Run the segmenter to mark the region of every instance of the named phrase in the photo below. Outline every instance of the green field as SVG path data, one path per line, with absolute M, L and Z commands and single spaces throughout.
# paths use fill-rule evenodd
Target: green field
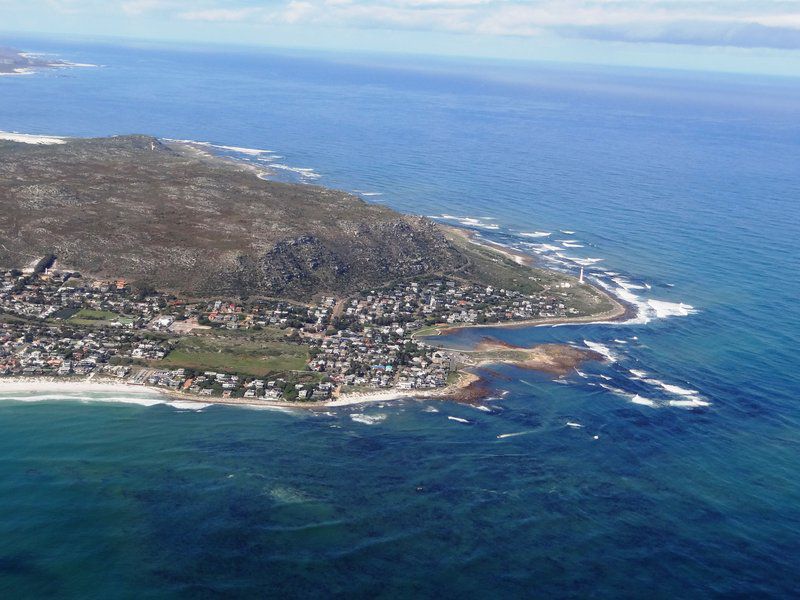
M 517 263 L 512 259 L 491 248 L 480 246 L 471 242 L 462 234 L 449 231 L 447 237 L 469 259 L 470 264 L 467 270 L 468 278 L 499 288 L 512 289 L 527 294 L 534 294 L 542 291 L 544 282 L 550 283 L 554 276 L 553 272 L 521 265 Z M 554 275 L 559 278 L 563 276 Z
M 263 377 L 268 375 L 305 369 L 309 357 L 306 346 L 277 339 L 274 332 L 267 330 L 258 334 L 230 334 L 226 332 L 217 332 L 182 338 L 176 348 L 161 362 L 164 366 L 178 368 L 182 367 L 200 370 L 220 371 L 250 376 Z
M 611 310 L 613 306 L 604 294 L 587 284 L 580 285 L 575 277 L 547 269 L 522 265 L 492 248 L 472 243 L 464 234 L 451 228 L 447 232 L 448 239 L 461 250 L 471 263 L 463 270 L 468 279 L 491 285 L 497 289 L 503 288 L 533 295 L 546 290 L 559 296 L 568 308 L 576 309 L 579 315 L 597 314 Z M 561 283 L 569 283 L 570 287 L 566 291 L 561 287 Z
M 68 318 L 68 322 L 79 325 L 106 325 L 113 322 L 120 322 L 125 323 L 130 322 L 130 319 L 110 311 L 88 309 L 84 308 Z
M 67 280 L 63 285 L 66 287 L 72 287 L 70 288 L 79 287 L 83 287 L 86 283 L 80 278 L 74 278 L 74 277 Z
M 413 338 L 417 339 L 421 337 L 431 336 L 435 336 L 439 330 L 440 327 L 436 326 L 427 326 L 413 332 L 412 335 Z

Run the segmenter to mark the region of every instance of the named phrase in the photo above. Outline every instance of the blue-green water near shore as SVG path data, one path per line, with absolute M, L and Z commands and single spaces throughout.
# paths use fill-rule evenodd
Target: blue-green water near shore
M 0 129 L 73 136 L 137 132 L 275 152 L 235 155 L 272 169 L 276 177 L 348 189 L 396 208 L 472 227 L 488 239 L 535 253 L 545 264 L 575 272 L 582 264 L 590 278 L 638 304 L 641 318 L 627 324 L 463 331 L 446 339 L 449 344 L 470 344 L 486 334 L 517 344 L 558 341 L 602 350 L 611 360 L 587 365 L 561 380 L 506 366 L 482 371 L 498 392 L 481 410 L 449 403 L 406 401 L 313 414 L 212 407 L 192 411 L 164 404 L 100 403 L 90 396 L 22 398 L 0 391 L 0 594 L 9 597 L 217 597 L 254 595 L 424 597 L 796 597 L 800 592 L 795 566 L 800 562 L 800 387 L 797 374 L 800 212 L 800 84 L 798 80 L 504 64 L 421 63 L 399 59 L 90 45 L 40 40 L 9 40 L 15 45 L 103 66 L 0 79 Z

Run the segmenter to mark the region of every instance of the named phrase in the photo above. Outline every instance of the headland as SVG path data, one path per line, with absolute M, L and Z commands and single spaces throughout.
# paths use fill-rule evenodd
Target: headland
M 250 169 L 199 151 L 191 145 L 143 136 L 84 139 L 8 134 L 0 136 L 2 231 L 7 232 L 0 253 L 0 375 L 40 379 L 98 377 L 161 390 L 173 396 L 209 403 L 320 407 L 404 397 L 472 398 L 481 385 L 468 370 L 492 363 L 511 363 L 559 375 L 582 361 L 598 359 L 590 352 L 562 345 L 510 348 L 487 342 L 468 354 L 427 344 L 423 335 L 459 327 L 523 326 L 615 320 L 625 317 L 627 308 L 601 290 L 573 276 L 540 267 L 529 256 L 476 237 L 475 232 L 443 226 L 423 217 L 405 215 L 340 191 L 264 180 Z

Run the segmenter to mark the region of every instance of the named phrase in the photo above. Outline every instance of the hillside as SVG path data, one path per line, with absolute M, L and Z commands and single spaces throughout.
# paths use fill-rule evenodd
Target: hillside
M 209 158 L 189 148 L 142 135 L 93 139 L 68 139 L 62 144 L 34 145 L 0 140 L 0 268 L 20 267 L 41 256 L 54 253 L 60 265 L 98 276 L 120 277 L 195 296 L 267 296 L 306 299 L 318 293 L 344 294 L 416 276 L 438 274 L 535 291 L 545 282 L 564 278 L 545 270 L 532 270 L 454 238 L 450 231 L 425 218 L 400 214 L 384 206 L 370 204 L 348 193 L 312 186 L 286 184 L 259 179 L 249 167 L 223 159 Z M 587 285 L 575 290 L 593 304 L 597 299 Z

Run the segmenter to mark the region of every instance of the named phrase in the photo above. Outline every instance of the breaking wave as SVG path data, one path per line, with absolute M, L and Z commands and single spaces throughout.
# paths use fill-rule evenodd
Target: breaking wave
M 465 226 L 476 228 L 496 231 L 500 229 L 500 226 L 494 223 L 487 223 L 488 220 L 494 220 L 490 217 L 478 218 L 466 216 L 457 216 L 444 213 L 437 216 L 430 216 L 434 219 L 441 220 L 455 221 Z
M 453 416 L 447 416 L 448 420 L 451 420 L 459 423 L 466 424 L 470 424 L 471 422 L 467 419 L 462 418 Z
M 208 403 L 191 401 L 171 400 L 167 398 L 147 397 L 140 395 L 104 395 L 100 393 L 90 394 L 58 393 L 34 394 L 0 393 L 0 401 L 35 402 L 77 402 L 87 404 L 91 403 L 132 404 L 147 407 L 165 405 L 177 409 L 199 411 L 212 405 Z
M 386 414 L 381 414 L 369 415 L 362 413 L 351 413 L 350 416 L 351 420 L 362 424 L 369 425 L 373 425 L 377 424 L 386 420 L 387 416 Z
M 616 362 L 618 359 L 617 355 L 610 349 L 606 346 L 598 342 L 594 342 L 586 340 L 582 341 L 587 347 L 596 352 L 604 356 L 608 361 L 612 362 Z

